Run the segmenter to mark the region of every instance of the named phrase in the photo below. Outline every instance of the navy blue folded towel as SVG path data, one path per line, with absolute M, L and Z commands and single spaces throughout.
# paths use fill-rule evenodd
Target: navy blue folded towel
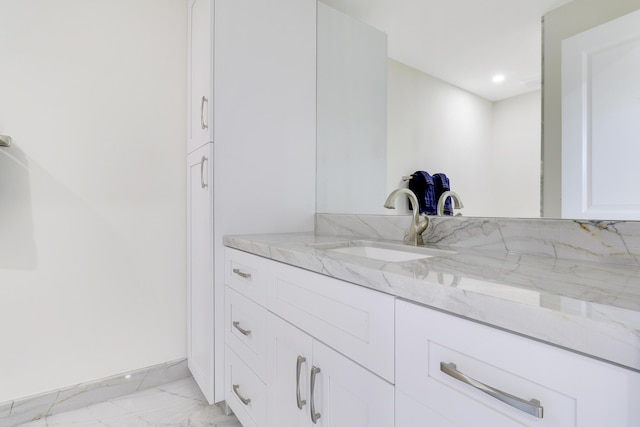
M 450 185 L 449 180 L 445 174 L 441 173 L 437 173 L 432 176 L 434 182 L 435 190 L 435 197 L 437 202 L 445 191 L 450 191 Z M 451 198 L 447 198 L 444 204 L 444 209 L 443 211 L 444 215 L 452 216 L 453 214 L 452 203 Z
M 417 171 L 412 175 L 412 179 L 409 180 L 409 188 L 417 197 L 419 205 L 419 214 L 436 215 L 437 211 L 437 202 L 433 178 L 425 171 Z

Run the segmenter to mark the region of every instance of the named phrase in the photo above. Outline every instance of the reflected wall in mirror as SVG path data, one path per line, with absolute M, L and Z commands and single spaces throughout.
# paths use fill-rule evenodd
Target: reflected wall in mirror
M 407 184 L 401 178 L 417 170 L 446 173 L 451 180 L 451 186 L 464 200 L 464 216 L 506 216 L 515 217 L 560 216 L 560 193 L 559 108 L 547 106 L 551 102 L 559 103 L 559 46 L 562 39 L 638 8 L 628 1 L 566 0 L 500 0 L 481 2 L 458 0 L 448 2 L 397 0 L 322 0 L 360 25 L 364 23 L 387 38 L 388 58 L 384 67 L 387 83 L 378 92 L 377 100 L 385 99 L 387 117 L 373 120 L 377 125 L 374 135 L 384 132 L 384 141 L 377 140 L 375 150 L 366 151 L 362 145 L 354 150 L 352 146 L 353 134 L 343 134 L 322 111 L 338 111 L 337 105 L 349 105 L 345 101 L 372 71 L 355 73 L 333 100 L 323 98 L 324 69 L 333 70 L 333 75 L 340 74 L 340 62 L 325 63 L 320 42 L 318 48 L 318 213 L 407 214 L 406 206 L 394 213 L 381 207 L 388 192 Z M 545 143 L 541 150 L 541 90 L 539 86 L 541 70 L 541 18 L 545 14 L 544 127 Z M 372 129 L 360 108 L 360 114 L 350 118 L 351 129 Z M 503 72 L 512 86 L 490 87 L 493 72 Z M 320 18 L 318 24 L 319 42 L 328 28 Z M 541 155 L 543 159 L 543 195 L 541 204 Z M 521 68 L 512 65 L 516 51 Z M 411 51 L 418 50 L 428 54 L 416 56 Z M 448 63 L 451 76 L 446 75 L 447 67 L 438 66 Z M 497 34 L 499 27 L 507 33 Z M 420 37 L 429 37 L 430 43 Z

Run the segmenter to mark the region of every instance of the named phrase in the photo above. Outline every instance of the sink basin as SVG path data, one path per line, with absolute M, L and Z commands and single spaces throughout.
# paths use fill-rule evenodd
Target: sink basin
M 390 262 L 399 262 L 422 259 L 431 257 L 454 254 L 456 252 L 437 249 L 389 243 L 358 240 L 343 242 L 312 245 L 318 249 L 333 253 L 338 253 Z

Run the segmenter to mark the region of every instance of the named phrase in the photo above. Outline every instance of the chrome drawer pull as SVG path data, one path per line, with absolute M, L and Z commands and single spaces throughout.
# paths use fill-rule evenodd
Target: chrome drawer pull
M 527 401 L 482 383 L 462 373 L 456 369 L 456 365 L 453 363 L 440 362 L 440 370 L 444 373 L 487 394 L 515 408 L 534 416 L 538 418 L 543 418 L 543 408 L 538 400 L 534 399 Z
M 300 389 L 300 380 L 302 362 L 303 364 L 306 360 L 306 358 L 302 356 L 297 356 L 296 373 L 296 392 L 297 406 L 301 411 L 306 403 L 306 400 L 301 400 Z
M 247 336 L 251 334 L 251 330 L 247 330 L 240 327 L 240 322 L 238 321 L 233 321 L 232 323 L 235 328 L 241 333 L 245 336 Z
M 204 96 L 202 96 L 201 101 L 201 127 L 203 130 L 208 128 L 208 124 L 209 123 L 205 124 L 204 117 L 204 106 L 206 102 L 208 106 L 208 99 Z
M 236 395 L 241 401 L 245 406 L 249 405 L 251 401 L 251 399 L 250 398 L 246 398 L 241 395 L 238 390 L 239 389 L 239 385 L 238 384 L 234 384 L 233 386 L 233 390 Z
M 311 371 L 310 384 L 310 409 L 311 419 L 314 424 L 317 424 L 317 420 L 321 418 L 321 413 L 316 413 L 315 408 L 315 396 L 314 398 L 315 390 L 315 383 L 317 374 L 321 372 L 320 368 L 313 366 Z
M 235 268 L 232 270 L 234 274 L 238 275 L 243 278 L 247 279 L 251 279 L 252 275 L 250 273 L 246 273 L 242 272 L 239 268 Z
M 209 186 L 208 185 L 205 181 L 204 178 L 205 175 L 204 170 L 204 164 L 209 160 L 204 156 L 202 156 L 200 164 L 201 180 L 201 188 L 205 188 Z

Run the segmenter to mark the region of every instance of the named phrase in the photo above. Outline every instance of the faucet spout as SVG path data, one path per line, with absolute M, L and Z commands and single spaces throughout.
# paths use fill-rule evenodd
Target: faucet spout
M 437 206 L 437 216 L 444 216 L 444 204 L 448 197 L 451 197 L 454 205 L 454 209 L 460 209 L 464 207 L 464 206 L 458 194 L 453 191 L 444 191 L 441 195 L 438 201 Z
M 395 201 L 398 195 L 403 194 L 407 195 L 411 204 L 413 216 L 412 223 L 405 234 L 405 240 L 412 242 L 415 246 L 424 244 L 422 234 L 426 229 L 429 223 L 429 219 L 425 215 L 421 220 L 419 212 L 419 204 L 416 195 L 410 190 L 406 188 L 399 188 L 390 193 L 385 202 L 384 207 L 388 209 L 395 209 Z

